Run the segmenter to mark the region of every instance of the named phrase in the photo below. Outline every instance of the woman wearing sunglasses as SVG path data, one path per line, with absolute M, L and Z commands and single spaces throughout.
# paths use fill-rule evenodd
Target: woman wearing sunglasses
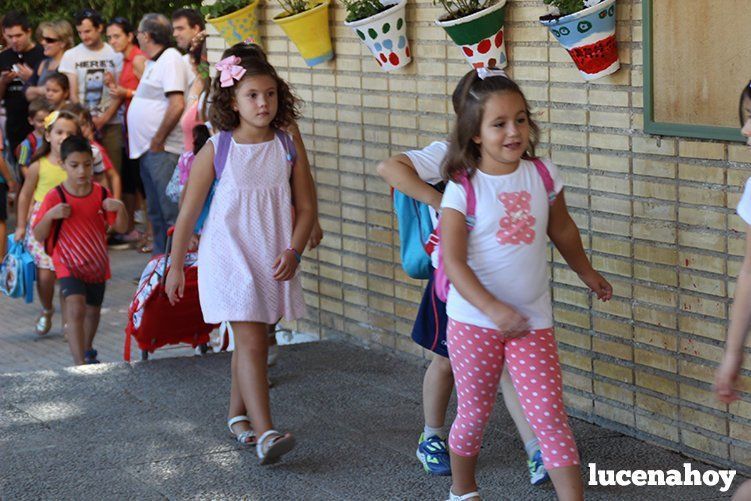
M 45 58 L 40 65 L 35 75 L 30 79 L 28 87 L 26 91 L 26 97 L 29 102 L 36 98 L 45 96 L 45 89 L 44 85 L 48 75 L 56 71 L 65 51 L 73 47 L 74 43 L 73 29 L 69 22 L 64 20 L 57 20 L 53 21 L 40 23 L 37 31 L 39 41 L 44 49 Z

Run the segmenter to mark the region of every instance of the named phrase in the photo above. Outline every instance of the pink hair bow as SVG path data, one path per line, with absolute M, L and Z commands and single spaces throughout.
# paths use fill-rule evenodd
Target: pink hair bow
M 234 85 L 234 80 L 240 80 L 246 72 L 244 68 L 238 64 L 242 60 L 237 56 L 230 56 L 218 62 L 215 66 L 220 73 L 220 79 L 221 87 L 229 87 Z

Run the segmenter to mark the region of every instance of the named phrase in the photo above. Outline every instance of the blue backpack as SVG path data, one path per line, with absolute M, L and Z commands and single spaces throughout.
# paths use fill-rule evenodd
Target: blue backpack
M 396 190 L 393 190 L 393 203 L 399 227 L 400 253 L 402 267 L 408 276 L 417 279 L 426 279 L 430 277 L 432 265 L 430 248 L 428 242 L 434 229 L 430 215 L 430 209 L 428 205 L 418 201 Z M 441 191 L 439 184 L 435 187 Z
M 7 254 L 0 264 L 0 292 L 12 298 L 24 298 L 26 303 L 32 303 L 34 292 L 34 282 L 36 278 L 36 267 L 33 258 L 28 252 L 22 242 L 16 242 L 12 234 L 7 237 Z
M 194 233 L 200 234 L 207 218 L 209 213 L 211 203 L 225 166 L 232 138 L 232 131 L 221 131 L 219 134 L 218 142 L 214 157 L 214 164 L 215 178 L 198 219 L 194 228 Z M 287 160 L 293 168 L 296 161 L 297 155 L 296 149 L 293 141 L 289 134 L 280 130 L 275 130 L 276 135 L 281 141 L 285 150 Z

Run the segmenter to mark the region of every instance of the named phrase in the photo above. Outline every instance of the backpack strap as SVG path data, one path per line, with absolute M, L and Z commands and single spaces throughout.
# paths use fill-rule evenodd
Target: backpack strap
M 548 198 L 549 205 L 553 205 L 556 199 L 557 195 L 555 191 L 555 187 L 554 182 L 548 168 L 543 161 L 539 158 L 531 158 L 543 182 Z
M 282 143 L 284 147 L 290 167 L 294 167 L 297 159 L 297 154 L 295 145 L 293 140 L 289 133 L 286 132 L 279 129 L 276 129 L 276 134 Z
M 64 220 L 60 219 L 55 222 L 52 230 L 52 234 L 48 241 L 49 245 L 45 245 L 45 253 L 51 257 L 52 252 L 53 252 L 58 240 L 61 227 Z M 55 189 L 59 196 L 61 201 L 60 203 L 67 203 L 65 193 L 61 185 L 57 185 Z
M 231 131 L 221 131 L 219 134 L 218 142 L 214 157 L 214 163 L 215 177 L 217 181 L 221 178 L 226 162 L 232 137 Z
M 461 184 L 465 191 L 467 200 L 466 214 L 465 216 L 468 228 L 471 229 L 474 227 L 476 219 L 476 195 L 471 181 L 467 175 L 463 173 L 459 178 Z

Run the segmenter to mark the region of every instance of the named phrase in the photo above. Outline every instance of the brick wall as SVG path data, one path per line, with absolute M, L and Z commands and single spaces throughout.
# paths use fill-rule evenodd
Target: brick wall
M 744 248 L 743 225 L 733 210 L 748 172 L 751 153 L 744 145 L 645 135 L 643 131 L 641 1 L 618 0 L 618 37 L 622 67 L 615 75 L 585 85 L 564 51 L 536 20 L 545 10 L 541 0 L 509 0 L 506 25 L 509 72 L 522 87 L 535 110 L 543 130 L 542 154 L 551 156 L 564 173 L 568 203 L 594 265 L 614 284 L 615 299 L 605 304 L 594 301 L 558 255 L 551 252 L 554 306 L 568 407 L 572 415 L 713 462 L 748 470 L 751 465 L 751 404 L 742 401 L 728 407 L 717 402 L 710 389 L 714 370 L 721 357 L 730 301 Z M 442 11 L 428 2 L 411 0 L 408 6 L 408 32 L 414 56 L 413 64 L 391 75 L 382 73 L 355 35 L 343 25 L 345 11 L 337 4 L 330 19 L 336 59 L 309 70 L 291 42 L 270 20 L 280 10 L 274 2 L 262 6 L 262 36 L 271 61 L 306 102 L 302 127 L 318 186 L 321 224 L 327 234 L 319 250 L 306 256 L 304 282 L 310 315 L 298 328 L 427 357 L 408 337 L 423 284 L 408 278 L 401 270 L 388 186 L 376 174 L 376 164 L 390 155 L 446 137 L 451 125 L 449 93 L 469 67 L 433 21 Z M 210 38 L 211 60 L 217 61 L 224 45 L 219 37 Z

